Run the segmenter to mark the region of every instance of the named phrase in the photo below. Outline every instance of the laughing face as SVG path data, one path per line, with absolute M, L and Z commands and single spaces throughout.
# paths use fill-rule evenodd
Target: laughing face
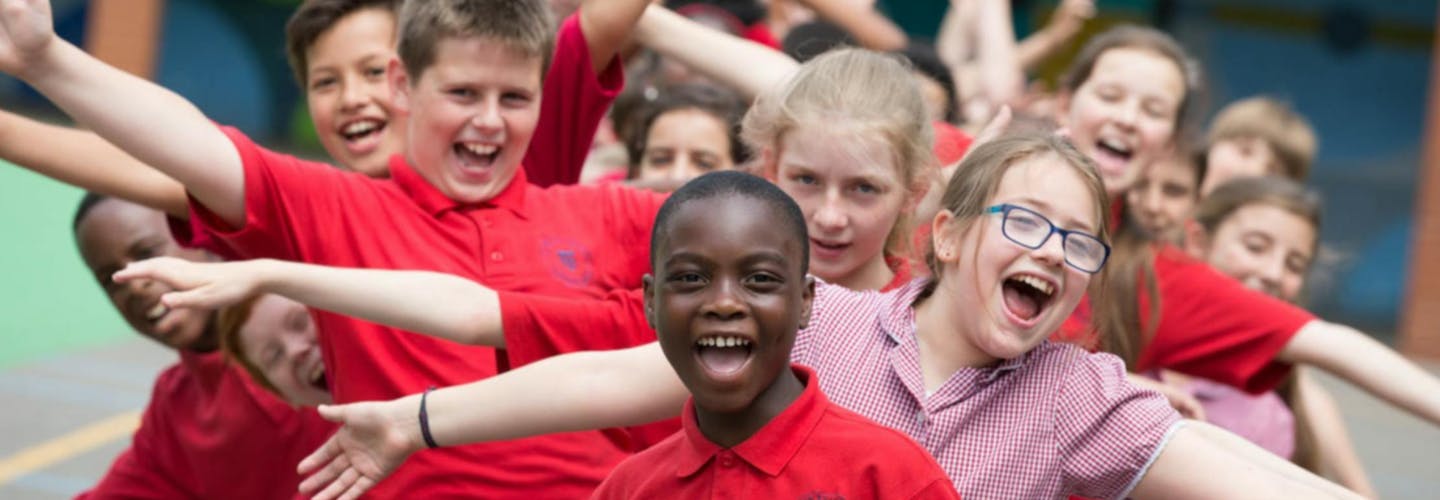
M 1217 270 L 1243 283 L 1248 287 L 1287 301 L 1296 302 L 1300 297 L 1307 273 L 1313 260 L 1318 235 L 1315 227 L 1306 219 L 1286 209 L 1267 203 L 1251 203 L 1237 209 L 1217 226 L 1213 234 L 1195 236 L 1187 239 L 1192 254 L 1204 260 Z
M 528 56 L 486 38 L 446 38 L 437 44 L 434 62 L 412 81 L 396 60 L 390 67 L 392 89 L 397 92 L 396 107 L 409 114 L 409 159 L 418 173 L 452 200 L 463 203 L 477 203 L 491 199 L 507 187 L 520 165 L 537 124 L 541 97 L 541 58 Z
M 1140 226 L 1157 239 L 1164 241 L 1178 241 L 1182 225 L 1198 201 L 1198 180 L 1196 176 L 1196 167 L 1185 158 L 1172 154 L 1152 164 L 1125 194 L 1130 214 Z
M 647 318 L 657 332 L 662 350 L 700 408 L 712 413 L 736 413 L 745 410 L 789 367 L 789 354 L 797 331 L 809 315 L 813 284 L 801 271 L 801 257 L 807 249 L 766 205 L 737 195 L 692 200 L 679 208 L 658 235 L 655 276 L 645 276 Z
M 172 349 L 208 352 L 217 349 L 218 340 L 210 328 L 211 312 L 191 309 L 169 309 L 160 302 L 161 296 L 173 289 L 157 281 L 138 279 L 122 284 L 115 283 L 110 276 L 131 263 L 155 257 L 168 256 L 195 261 L 208 260 L 202 251 L 183 249 L 171 238 L 164 214 L 158 211 L 128 202 L 111 198 L 95 204 L 76 227 L 76 236 L 82 257 L 116 308 L 134 330 Z
M 266 295 L 256 299 L 248 318 L 238 331 L 242 353 L 290 403 L 300 406 L 315 406 L 332 402 L 326 379 L 325 365 L 322 358 L 314 323 L 307 309 L 301 304 L 277 295 Z
M 1091 275 L 1066 264 L 1061 235 L 1053 234 L 1036 250 L 1025 248 L 1007 238 L 1002 231 L 1002 215 L 993 214 L 976 217 L 960 235 L 947 234 L 936 244 L 942 272 L 935 294 L 927 301 L 949 310 L 947 330 L 959 333 L 964 343 L 987 363 L 1022 355 L 1044 340 L 1070 315 L 1088 286 Z M 988 205 L 1011 204 L 1034 211 L 1061 228 L 1096 235 L 1099 225 L 1095 204 L 1078 172 L 1053 154 L 1044 154 L 1015 164 L 1007 170 Z
M 317 38 L 307 51 L 307 104 L 321 143 L 332 158 L 344 166 L 372 177 L 388 176 L 388 158 L 403 151 L 405 130 L 404 121 L 391 113 L 391 95 L 386 76 L 387 64 L 397 56 L 393 47 L 395 31 L 394 15 L 387 10 L 375 8 L 357 11 L 344 17 Z
M 1181 69 L 1176 63 L 1154 51 L 1136 48 L 1114 48 L 1103 53 L 1096 61 L 1089 78 L 1071 94 L 1064 97 L 1059 122 L 1068 129 L 1074 145 L 1095 162 L 1108 194 L 1113 198 L 1128 189 L 1148 165 L 1162 157 L 1172 142 L 1179 110 L 1187 89 Z
M 910 197 L 901 179 L 892 150 L 882 140 L 853 133 L 841 133 L 803 126 L 785 134 L 780 144 L 773 181 L 797 202 L 806 217 L 810 239 L 811 273 L 827 281 L 853 289 L 879 289 L 891 280 L 893 274 L 884 261 L 884 248 L 890 233 Z

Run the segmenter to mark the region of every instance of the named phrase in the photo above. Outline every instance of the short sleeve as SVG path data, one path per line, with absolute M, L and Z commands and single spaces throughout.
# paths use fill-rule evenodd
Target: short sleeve
M 1071 368 L 1063 379 L 1056 403 L 1056 431 L 1066 492 L 1090 498 L 1120 498 L 1130 490 L 1157 456 L 1180 417 L 1159 392 L 1139 388 L 1129 383 L 1123 361 L 1109 354 L 1091 354 L 1072 348 L 1065 356 L 1072 356 Z
M 630 251 L 625 254 L 628 260 L 625 275 L 642 276 L 651 271 L 650 244 L 655 218 L 668 195 L 624 186 L 615 184 L 600 187 L 606 194 L 611 213 L 607 220 L 612 233 L 621 244 Z
M 602 72 L 593 70 L 588 43 L 583 34 L 577 13 L 563 22 L 556 36 L 554 56 L 544 82 L 539 120 L 524 161 L 527 179 L 533 184 L 541 187 L 578 182 L 582 168 L 597 130 L 611 103 L 624 86 L 623 66 L 616 57 Z
M 244 170 L 245 221 L 241 227 L 233 227 L 191 197 L 190 204 L 191 234 L 205 234 L 220 241 L 236 258 L 274 258 L 300 261 L 294 221 L 316 221 L 327 215 L 316 207 L 338 207 L 344 204 L 323 202 L 343 184 L 344 177 L 360 175 L 340 171 L 325 164 L 306 161 L 264 149 L 254 143 L 240 131 L 231 127 L 220 127 L 232 142 L 241 158 Z
M 1271 390 L 1290 373 L 1291 366 L 1275 359 L 1302 326 L 1316 318 L 1312 314 L 1296 306 L 1248 288 L 1203 263 L 1180 254 L 1178 249 L 1166 247 L 1156 250 L 1155 270 L 1160 301 L 1160 321 L 1137 362 L 1136 371 L 1164 368 L 1210 379 L 1254 393 Z
M 506 292 L 498 292 L 507 352 L 511 366 L 517 367 L 560 354 L 581 351 L 622 349 L 652 342 L 657 338 L 644 317 L 643 295 L 639 290 L 611 291 L 603 300 L 563 298 Z

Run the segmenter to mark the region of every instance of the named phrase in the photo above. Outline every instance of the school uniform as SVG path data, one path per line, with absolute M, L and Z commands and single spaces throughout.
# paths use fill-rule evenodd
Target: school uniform
M 935 458 L 962 496 L 970 498 L 1053 498 L 1071 493 L 1092 498 L 1121 498 L 1132 489 L 1182 422 L 1161 394 L 1130 385 L 1121 360 L 1108 354 L 1093 354 L 1071 344 L 1045 342 L 1019 357 L 993 367 L 961 369 L 931 395 L 924 388 L 912 306 L 927 281 L 918 278 L 891 292 L 853 291 L 823 282 L 817 283 L 810 325 L 798 333 L 790 361 L 815 369 L 821 389 L 832 402 L 912 437 Z M 606 341 L 634 342 L 655 336 L 644 320 L 643 299 L 638 293 L 614 293 L 602 301 L 581 301 L 500 293 L 501 310 L 509 348 L 530 349 L 542 341 L 552 347 L 597 346 Z M 521 332 L 522 346 L 509 341 L 511 332 Z
M 1152 336 L 1144 345 L 1133 369 L 1138 372 L 1160 369 L 1168 369 L 1230 385 L 1254 394 L 1271 390 L 1289 375 L 1292 366 L 1276 358 L 1301 327 L 1316 319 L 1314 315 L 1292 304 L 1249 288 L 1171 245 L 1154 248 L 1154 274 L 1159 302 L 1159 317 Z M 1099 344 L 1091 329 L 1088 302 L 1083 302 L 1055 337 L 1061 340 L 1073 341 L 1092 348 Z M 1141 293 L 1138 298 L 1143 332 L 1151 324 L 1149 294 Z
M 594 499 L 699 498 L 746 498 L 942 499 L 959 499 L 949 479 L 929 455 L 908 437 L 831 403 L 820 390 L 813 370 L 800 365 L 790 367 L 806 387 L 800 396 L 747 440 L 727 449 L 707 439 L 697 425 L 693 397 L 686 402 L 682 416 L 683 431 L 620 464 L 594 494 Z
M 279 499 L 295 497 L 301 477 L 294 471 L 300 461 L 325 441 L 336 427 L 310 409 L 297 410 L 254 384 L 237 366 L 228 363 L 220 353 L 201 354 L 181 352 L 181 362 L 161 371 L 130 447 L 121 453 L 95 487 L 77 496 L 82 499 L 147 498 Z
M 617 187 L 538 187 L 531 184 L 523 168 L 495 198 L 476 204 L 455 203 L 426 181 L 400 156 L 391 159 L 389 179 L 374 179 L 272 152 L 256 145 L 237 130 L 224 128 L 244 163 L 245 222 L 233 229 L 200 204 L 191 203 L 191 221 L 238 257 L 280 259 L 333 266 L 436 271 L 472 279 L 494 289 L 576 297 L 599 297 L 607 290 L 636 288 L 647 269 L 650 226 L 663 198 L 651 193 Z M 590 431 L 417 452 L 374 490 L 377 497 L 437 498 L 462 496 L 492 498 L 575 497 L 587 495 L 626 454 L 600 432 Z M 491 348 L 462 345 L 313 309 L 333 396 L 338 403 L 391 399 L 436 386 L 449 386 L 487 378 L 503 368 L 508 358 Z M 571 93 L 620 84 L 620 65 L 612 63 L 598 78 L 588 67 L 589 55 L 576 17 L 569 18 L 558 33 L 552 79 L 573 84 Z M 587 142 L 595 130 L 572 131 Z

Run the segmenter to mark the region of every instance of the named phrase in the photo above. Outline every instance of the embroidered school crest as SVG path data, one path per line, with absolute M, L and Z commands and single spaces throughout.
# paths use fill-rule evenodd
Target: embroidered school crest
M 589 249 L 578 241 L 569 238 L 553 237 L 542 238 L 541 246 L 542 258 L 553 277 L 570 286 L 581 287 L 590 285 L 593 279 L 594 267 L 592 255 Z

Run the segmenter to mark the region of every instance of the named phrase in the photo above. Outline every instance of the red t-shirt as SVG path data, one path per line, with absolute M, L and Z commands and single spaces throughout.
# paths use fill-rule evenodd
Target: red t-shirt
M 925 450 L 905 435 L 831 403 L 821 391 L 812 369 L 794 364 L 791 368 L 806 386 L 800 397 L 748 439 L 732 448 L 723 448 L 707 439 L 697 426 L 693 398 L 686 403 L 683 413 L 683 432 L 675 434 L 661 443 L 622 462 L 593 494 L 594 499 L 695 498 L 920 499 L 959 499 L 947 476 Z
M 97 485 L 76 498 L 163 498 L 270 499 L 295 497 L 301 477 L 295 472 L 298 462 L 325 441 L 335 427 L 310 409 L 297 410 L 255 385 L 237 366 L 228 363 L 221 354 L 181 353 L 181 362 L 163 371 L 156 380 L 151 399 L 130 447 L 121 453 Z
M 933 152 L 939 165 L 943 167 L 959 161 L 968 150 L 973 141 L 972 137 L 958 128 L 948 123 L 940 121 L 936 121 L 932 123 L 935 139 L 933 147 Z
M 571 15 L 562 25 L 556 36 L 554 54 L 542 91 L 540 114 L 536 130 L 525 156 L 525 167 L 530 182 L 541 187 L 574 183 L 578 181 L 596 131 L 613 101 L 625 84 L 623 66 L 617 59 L 597 74 L 592 64 L 590 52 L 577 15 Z
M 1316 318 L 1304 309 L 1249 288 L 1174 247 L 1166 245 L 1155 247 L 1154 266 L 1160 317 L 1153 336 L 1142 349 L 1133 371 L 1168 369 L 1213 380 L 1254 393 L 1271 390 L 1288 375 L 1291 366 L 1275 359 L 1298 330 Z M 1089 307 L 1085 300 L 1056 335 L 1061 340 L 1075 341 L 1088 346 L 1096 345 L 1089 327 Z M 1139 296 L 1142 328 L 1148 328 L 1149 303 L 1145 293 Z

